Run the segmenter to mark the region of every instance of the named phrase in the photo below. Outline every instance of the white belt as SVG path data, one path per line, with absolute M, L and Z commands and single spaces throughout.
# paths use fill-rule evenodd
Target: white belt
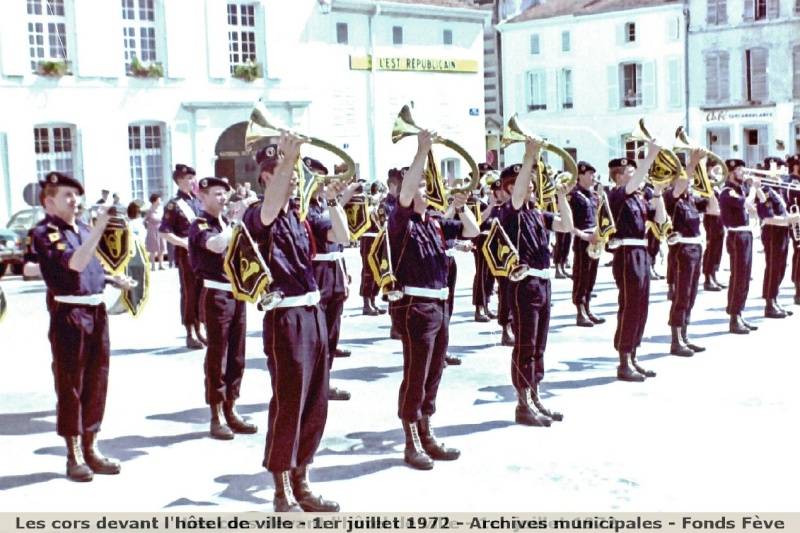
M 61 303 L 79 305 L 97 306 L 103 303 L 103 294 L 93 294 L 95 295 L 79 296 L 58 295 L 54 296 L 54 300 Z
M 206 279 L 204 282 L 204 286 L 207 288 L 215 289 L 230 292 L 232 292 L 232 287 L 230 283 L 225 283 Z
M 728 230 L 726 231 L 737 232 L 752 232 L 752 228 L 749 226 L 741 226 L 739 227 L 731 227 L 725 228 Z
M 378 233 L 374 232 L 370 232 L 362 234 L 362 237 L 377 237 Z
M 702 236 L 697 236 L 695 237 L 681 237 L 675 242 L 682 244 L 703 244 L 704 240 Z
M 274 308 L 286 308 L 308 306 L 312 306 L 317 305 L 320 301 L 320 293 L 318 290 L 298 296 L 286 297 Z
M 584 229 L 577 228 L 581 231 L 588 233 L 593 233 L 596 229 L 596 227 L 592 227 Z
M 543 279 L 550 279 L 551 275 L 549 270 L 542 270 L 528 267 L 525 273 L 525 277 L 535 277 Z
M 317 254 L 311 259 L 314 261 L 335 261 L 344 258 L 344 253 L 340 251 L 335 251 L 337 252 L 333 252 L 321 254 Z
M 449 297 L 449 288 L 433 289 L 407 286 L 402 288 L 404 295 L 430 298 L 434 299 L 445 300 Z
M 450 249 L 445 250 L 446 255 L 450 257 L 455 257 L 456 253 L 456 249 L 452 248 Z
M 646 239 L 617 239 L 616 242 L 618 242 L 620 246 L 640 246 L 647 247 L 648 243 Z

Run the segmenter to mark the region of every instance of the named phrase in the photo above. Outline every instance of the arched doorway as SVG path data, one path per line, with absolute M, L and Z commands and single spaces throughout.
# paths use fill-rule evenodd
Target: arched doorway
M 258 182 L 259 170 L 254 158 L 254 152 L 246 152 L 244 144 L 245 134 L 248 122 L 240 122 L 230 126 L 222 132 L 215 145 L 215 153 L 217 157 L 215 164 L 215 177 L 227 177 L 232 186 L 241 183 L 250 182 L 252 190 L 260 194 L 262 190 Z

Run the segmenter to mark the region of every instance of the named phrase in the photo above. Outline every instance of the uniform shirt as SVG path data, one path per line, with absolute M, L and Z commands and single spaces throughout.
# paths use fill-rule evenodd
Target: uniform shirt
M 223 223 L 227 226 L 227 221 L 224 216 L 220 218 L 215 217 L 202 210 L 200 216 L 193 221 L 190 227 L 188 236 L 189 242 L 189 258 L 192 269 L 197 276 L 205 280 L 210 280 L 225 283 L 231 283 L 223 268 L 226 253 L 215 253 L 207 248 L 207 243 L 209 239 L 221 233 L 223 229 Z
M 756 196 L 756 205 L 758 216 L 762 219 L 777 217 L 782 217 L 787 215 L 787 211 L 784 198 L 771 188 L 765 187 L 761 189 L 765 193 L 766 199 L 764 202 L 760 202 Z
M 750 226 L 749 215 L 745 207 L 745 201 L 747 193 L 741 185 L 735 184 L 731 181 L 727 181 L 724 186 L 720 194 L 719 202 L 720 206 L 720 217 L 722 222 L 725 227 L 737 227 Z
M 102 293 L 105 285 L 105 272 L 98 258 L 93 255 L 83 272 L 78 272 L 69 268 L 69 262 L 75 252 L 88 237 L 91 228 L 83 222 L 77 219 L 74 227 L 57 216 L 48 215 L 43 221 L 34 228 L 33 247 L 38 257 L 42 276 L 50 293 L 57 296 L 88 296 Z
M 328 207 L 325 203 L 316 199 L 312 199 L 310 203 L 306 220 L 309 222 L 315 242 L 316 253 L 324 254 L 322 253 L 342 252 L 344 248 L 342 243 L 329 242 L 328 237 L 328 233 L 332 228 L 332 224 Z
M 717 214 L 713 215 L 705 212 L 703 219 L 703 225 L 705 229 L 707 237 L 712 236 L 720 237 L 724 235 L 724 225 L 722 224 L 721 217 Z M 720 197 L 720 191 L 714 187 L 713 192 L 718 201 Z
M 159 228 L 159 232 L 164 233 L 171 233 L 180 238 L 187 238 L 192 220 L 189 219 L 181 208 L 178 202 L 183 201 L 193 213 L 194 217 L 198 216 L 202 209 L 199 200 L 196 196 L 190 195 L 179 191 L 176 196 L 168 202 L 164 210 L 164 214 Z
M 800 190 L 790 189 L 786 191 L 787 205 L 789 208 L 793 205 L 798 205 L 798 209 L 800 209 Z M 796 187 L 800 187 L 800 176 L 791 173 L 788 177 L 788 183 L 789 183 Z
M 389 219 L 394 211 L 398 206 L 398 201 L 397 197 L 391 194 L 387 194 L 383 201 L 379 204 L 384 208 L 385 215 L 387 220 Z
M 679 197 L 675 198 L 670 189 L 664 192 L 665 209 L 672 221 L 672 230 L 687 238 L 700 236 L 700 212 L 703 212 L 707 208 L 708 200 L 696 197 L 685 192 Z
M 572 192 L 569 198 L 569 204 L 572 212 L 574 227 L 581 230 L 586 230 L 596 227 L 597 214 L 599 203 L 598 195 L 591 189 L 586 189 L 578 184 Z
M 608 201 L 610 210 L 615 222 L 616 230 L 614 237 L 618 239 L 645 239 L 646 224 L 648 220 L 653 221 L 655 216 L 655 208 L 648 203 L 642 191 L 635 191 L 630 195 L 626 193 L 625 186 L 613 188 L 608 194 Z
M 281 290 L 286 297 L 300 296 L 318 290 L 312 267 L 312 242 L 306 225 L 300 221 L 296 202 L 291 200 L 287 211 L 281 210 L 273 222 L 266 227 L 261 220 L 261 201 L 250 206 L 245 212 L 242 220 L 258 247 L 272 274 L 273 281 L 269 288 L 272 291 Z
M 389 219 L 388 235 L 391 252 L 393 270 L 396 278 L 402 285 L 432 289 L 441 289 L 447 287 L 447 269 L 446 240 L 458 238 L 463 226 L 461 222 L 456 220 L 434 217 L 426 213 L 424 217 L 413 210 L 413 204 L 407 208 L 398 204 Z
M 549 244 L 549 235 L 548 231 L 552 230 L 555 214 L 537 209 L 532 202 L 525 202 L 519 210 L 515 210 L 511 198 L 500 207 L 498 218 L 499 222 L 519 251 L 519 263 L 536 269 L 545 270 L 549 268 L 551 255 Z

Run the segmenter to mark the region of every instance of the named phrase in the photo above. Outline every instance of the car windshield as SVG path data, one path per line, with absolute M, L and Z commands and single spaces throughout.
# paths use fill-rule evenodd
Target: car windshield
M 7 225 L 7 228 L 14 231 L 26 231 L 30 228 L 37 222 L 43 218 L 43 213 L 39 210 L 30 209 L 18 212 L 10 219 Z

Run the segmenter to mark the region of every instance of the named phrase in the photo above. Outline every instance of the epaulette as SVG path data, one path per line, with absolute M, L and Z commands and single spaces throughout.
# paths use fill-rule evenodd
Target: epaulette
M 52 223 L 48 223 L 47 226 L 49 229 L 53 229 L 54 230 L 59 231 L 59 227 Z

